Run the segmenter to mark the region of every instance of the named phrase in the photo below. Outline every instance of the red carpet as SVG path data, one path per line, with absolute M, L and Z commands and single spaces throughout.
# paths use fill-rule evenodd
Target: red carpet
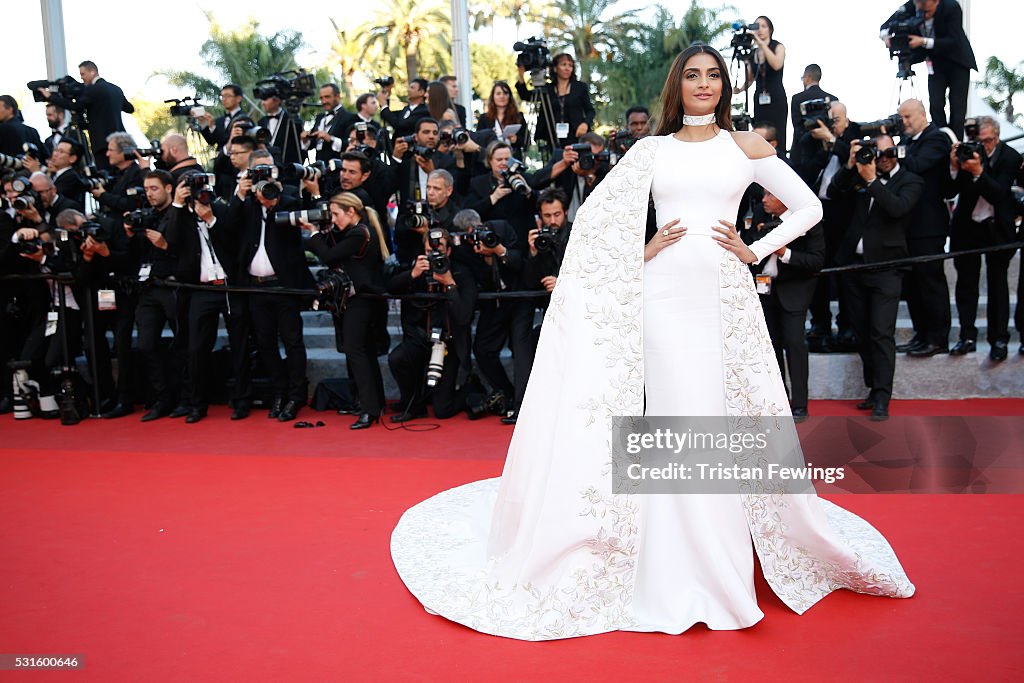
M 1024 588 L 1019 578 L 1024 549 L 1018 527 L 1024 510 L 1024 496 L 846 495 L 833 499 L 874 523 L 891 541 L 919 592 L 910 600 L 886 600 L 839 591 L 800 617 L 787 609 L 758 577 L 758 597 L 766 618 L 743 632 L 710 632 L 700 625 L 681 635 L 617 633 L 558 642 L 524 643 L 482 635 L 425 613 L 400 582 L 389 560 L 389 534 L 404 509 L 443 489 L 499 473 L 511 430 L 494 420 L 444 422 L 439 430 L 420 432 L 345 429 L 352 418 L 306 412 L 299 418 L 327 421 L 326 428 L 299 430 L 255 416 L 233 424 L 222 407 L 197 426 L 166 419 L 142 426 L 133 417 L 111 422 L 91 420 L 72 428 L 38 420 L 15 423 L 9 415 L 0 418 L 0 606 L 0 653 L 85 654 L 86 668 L 75 674 L 35 672 L 32 680 L 258 681 L 527 680 L 1016 680 L 1024 663 L 1021 647 Z M 973 400 L 960 402 L 895 401 L 892 414 L 1024 415 L 1024 400 Z M 853 414 L 852 402 L 812 403 L 811 414 Z

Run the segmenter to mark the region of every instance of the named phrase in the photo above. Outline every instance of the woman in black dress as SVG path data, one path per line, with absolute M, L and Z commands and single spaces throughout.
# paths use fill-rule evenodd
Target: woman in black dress
M 756 45 L 746 69 L 746 82 L 736 92 L 744 92 L 753 82 L 755 86 L 754 101 L 754 126 L 768 124 L 775 127 L 780 153 L 787 149 L 787 132 L 786 128 L 789 111 L 789 102 L 782 82 L 785 57 L 785 47 L 774 38 L 774 26 L 770 19 L 760 15 L 755 22 L 760 26 L 753 36 Z
M 495 131 L 496 138 L 503 139 L 498 131 L 517 124 L 521 126 L 518 133 L 510 136 L 506 141 L 512 146 L 513 156 L 518 159 L 523 160 L 525 152 L 529 145 L 529 133 L 524 115 L 520 112 L 513 96 L 511 87 L 504 81 L 495 81 L 486 103 L 486 108 L 479 118 L 477 124 L 477 131 Z
M 388 254 L 383 232 L 375 211 L 371 208 L 366 208 L 355 194 L 343 192 L 330 199 L 331 225 L 324 227 L 303 224 L 315 232 L 308 241 L 308 246 L 328 268 L 341 268 L 352 280 L 356 294 L 371 293 L 380 294 L 386 292 L 382 266 Z M 376 327 L 383 317 L 380 309 L 387 306 L 386 301 L 378 297 L 354 296 L 348 303 L 341 318 L 342 346 L 360 401 L 362 413 L 350 429 L 363 429 L 380 420 L 384 405 L 384 394 L 382 377 L 377 357 L 376 342 L 379 332 Z
M 592 129 L 595 112 L 590 96 L 588 85 L 577 78 L 575 71 L 576 64 L 572 56 L 566 53 L 560 53 L 553 58 L 550 69 L 550 83 L 546 84 L 540 89 L 547 94 L 551 107 L 551 113 L 556 130 L 552 134 L 549 130 L 543 111 L 537 110 L 537 128 L 535 137 L 538 141 L 543 140 L 548 142 L 552 148 L 575 144 L 581 136 Z M 531 92 L 527 87 L 525 81 L 525 68 L 520 64 L 517 82 L 515 88 L 521 100 L 526 101 L 531 99 Z

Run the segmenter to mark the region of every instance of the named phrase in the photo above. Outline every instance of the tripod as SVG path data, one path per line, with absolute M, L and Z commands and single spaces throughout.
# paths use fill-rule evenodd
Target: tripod
M 746 69 L 752 53 L 752 49 L 738 45 L 734 47 L 730 64 L 731 70 L 735 70 L 732 76 L 732 82 L 737 83 L 742 78 L 745 84 L 747 80 L 747 73 Z M 753 122 L 752 118 L 749 114 L 749 83 L 748 87 L 743 90 L 744 99 L 741 114 L 732 118 L 736 130 L 750 130 Z
M 95 162 L 95 158 L 92 149 L 85 112 L 77 110 L 72 110 L 72 118 L 71 122 L 66 129 L 63 137 L 73 139 L 82 146 L 83 150 L 82 155 L 86 167 L 94 166 Z
M 547 152 L 541 147 L 541 153 L 545 164 L 547 162 L 557 143 L 557 136 L 550 94 L 548 86 L 549 82 L 545 70 L 541 69 L 532 69 L 530 72 L 532 88 L 530 101 L 533 106 L 535 114 L 539 120 L 542 115 L 548 134 L 548 141 L 550 148 Z
M 890 99 L 895 101 L 895 109 L 904 101 L 904 88 L 909 85 L 909 96 L 915 99 L 918 95 L 915 80 L 915 73 L 913 69 L 912 55 L 910 53 L 901 51 L 891 51 L 891 57 L 897 57 L 898 69 L 896 79 L 893 86 L 893 95 Z
M 303 104 L 301 99 L 289 99 L 285 103 L 285 110 L 288 115 L 283 123 L 284 127 L 283 131 L 279 129 L 274 141 L 281 140 L 281 135 L 285 135 L 281 144 L 281 158 L 280 162 L 282 166 L 287 162 L 290 148 L 294 150 L 296 163 L 302 163 L 303 159 L 300 137 L 300 131 L 301 125 L 296 125 L 296 121 L 302 121 L 299 115 Z

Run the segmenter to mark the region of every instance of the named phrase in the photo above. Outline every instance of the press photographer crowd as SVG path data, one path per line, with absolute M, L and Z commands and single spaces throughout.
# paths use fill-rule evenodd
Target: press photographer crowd
M 330 311 L 350 393 L 334 408 L 356 417 L 351 429 L 368 428 L 390 411 L 389 422 L 468 415 L 516 423 L 545 310 L 554 291 L 577 209 L 636 140 L 651 134 L 652 116 L 644 106 L 630 106 L 609 136 L 595 133 L 595 108 L 571 54 L 551 54 L 544 39 L 516 42 L 518 81 L 494 83 L 477 113 L 456 104 L 457 78 L 412 79 L 400 103 L 392 76 L 377 79 L 378 89 L 343 104 L 340 88 L 301 71 L 269 75 L 251 91 L 263 111 L 248 115 L 241 86 L 225 84 L 216 114 L 194 99 L 169 101 L 171 114 L 188 121 L 189 137 L 173 132 L 140 148 L 121 123 L 134 107 L 90 60 L 79 64 L 79 77 L 28 83 L 37 101 L 46 103 L 48 137 L 25 124 L 15 97 L 0 95 L 0 165 L 3 187 L 0 233 L 0 412 L 74 423 L 85 417 L 204 420 L 211 400 L 229 400 L 232 420 L 246 419 L 254 405 L 264 405 L 268 418 L 293 422 L 310 399 L 302 311 Z M 966 118 L 969 73 L 977 67 L 955 0 L 909 2 L 881 26 L 881 36 L 903 76 L 917 63 L 928 62 L 929 110 L 918 99 L 905 99 L 893 115 L 850 113 L 840 97 L 821 89 L 822 70 L 812 63 L 803 71 L 804 90 L 789 99 L 781 83 L 786 52 L 767 17 L 735 25 L 732 52 L 746 78 L 735 90 L 755 104 L 733 114 L 733 123 L 763 135 L 822 199 L 825 218 L 810 232 L 751 268 L 783 375 L 788 376 L 794 418 L 807 417 L 809 353 L 860 353 L 868 396 L 859 406 L 878 419 L 887 418 L 898 351 L 914 358 L 975 353 L 981 261 L 987 277 L 987 338 L 992 362 L 1006 360 L 1010 341 L 1009 265 L 1020 241 L 1022 156 L 1000 139 L 1000 123 L 991 117 Z M 748 244 L 786 219 L 787 206 L 753 185 L 738 208 L 737 225 Z M 953 252 L 959 336 L 950 347 L 951 309 L 943 259 Z M 915 332 L 907 344 L 895 344 L 899 300 L 906 299 Z M 400 301 L 401 339 L 391 340 L 387 319 L 392 298 Z M 381 363 L 386 362 L 401 394 L 386 401 Z M 1024 329 L 1024 273 L 1017 284 L 1016 329 Z M 211 162 L 205 166 L 191 155 L 197 140 L 210 147 Z M 310 123 L 299 116 L 313 96 L 323 108 Z M 660 223 L 652 205 L 646 233 L 650 242 Z M 214 352 L 222 318 L 228 349 Z M 510 377 L 500 356 L 507 345 L 513 358 Z

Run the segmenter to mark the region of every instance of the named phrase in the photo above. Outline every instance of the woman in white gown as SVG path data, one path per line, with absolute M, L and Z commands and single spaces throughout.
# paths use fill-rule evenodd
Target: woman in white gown
M 709 416 L 756 419 L 790 415 L 786 393 L 747 264 L 764 259 L 820 221 L 821 207 L 815 196 L 757 135 L 731 132 L 729 72 L 719 53 L 706 46 L 691 46 L 673 62 L 662 97 L 662 121 L 658 135 L 638 141 L 579 210 L 540 337 L 535 363 L 501 478 L 472 483 L 442 493 L 407 510 L 392 535 L 392 555 L 399 575 L 427 610 L 486 633 L 528 640 L 567 638 L 616 630 L 680 632 L 701 621 L 712 629 L 748 628 L 763 617 L 755 600 L 753 559 L 755 551 L 767 582 L 787 605 L 800 614 L 836 588 L 892 597 L 910 597 L 915 590 L 886 540 L 863 519 L 811 494 L 728 494 L 626 495 L 612 493 L 611 420 L 616 415 Z M 773 231 L 747 248 L 728 221 L 748 184 L 758 182 L 782 200 L 793 213 Z M 661 230 L 644 246 L 648 198 L 652 194 Z

